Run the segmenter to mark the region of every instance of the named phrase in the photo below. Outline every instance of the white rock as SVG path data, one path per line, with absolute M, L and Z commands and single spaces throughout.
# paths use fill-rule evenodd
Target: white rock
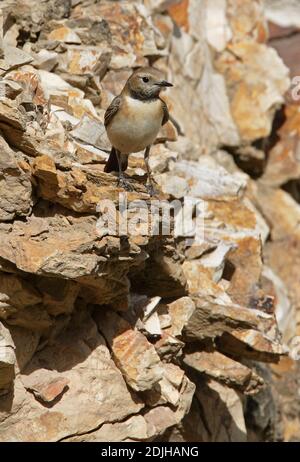
M 189 193 L 194 197 L 203 199 L 208 198 L 218 198 L 225 197 L 229 198 L 237 197 L 239 194 L 246 186 L 246 181 L 235 174 L 229 174 L 223 167 L 219 166 L 215 168 L 210 168 L 195 162 L 182 160 L 174 164 L 172 173 L 184 175 L 186 179 L 195 181 L 189 181 L 190 187 Z
M 216 51 L 220 52 L 224 50 L 228 41 L 232 38 L 232 33 L 229 26 L 226 15 L 227 11 L 226 10 L 227 5 L 225 0 L 208 0 L 206 4 L 207 5 L 206 14 L 206 37 L 208 42 Z
M 0 395 L 2 390 L 8 388 L 14 377 L 14 367 L 16 360 L 14 349 L 15 347 L 9 331 L 1 322 L 0 325 Z
M 300 15 L 299 0 L 266 0 L 265 13 L 267 19 L 272 22 L 282 27 L 292 27 L 290 26 L 300 27 Z
M 295 307 L 291 303 L 289 299 L 287 289 L 280 277 L 273 271 L 270 267 L 264 266 L 262 274 L 273 283 L 276 294 L 276 317 L 278 324 L 279 329 L 283 335 L 283 339 L 287 344 L 296 334 L 297 323 L 296 320 Z
M 144 328 L 150 335 L 155 336 L 160 336 L 162 332 L 159 318 L 157 313 L 155 312 L 143 322 L 143 326 Z

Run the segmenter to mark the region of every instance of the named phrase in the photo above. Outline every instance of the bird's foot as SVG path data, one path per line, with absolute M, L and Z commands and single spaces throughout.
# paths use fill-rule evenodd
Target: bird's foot
M 147 191 L 150 196 L 152 197 L 158 194 L 158 192 L 154 187 L 152 183 L 147 183 L 146 186 Z
M 124 189 L 129 192 L 135 191 L 134 190 L 134 189 L 130 182 L 123 177 L 124 176 L 120 176 L 118 180 L 118 186 Z

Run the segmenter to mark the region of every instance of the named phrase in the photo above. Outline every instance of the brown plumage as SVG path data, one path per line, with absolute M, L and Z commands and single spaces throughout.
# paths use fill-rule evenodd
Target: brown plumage
M 120 95 L 112 101 L 105 114 L 105 125 L 108 137 L 112 144 L 112 148 L 110 156 L 105 167 L 105 172 L 119 171 L 119 183 L 126 188 L 129 186 L 124 179 L 123 173 L 127 168 L 129 154 L 145 150 L 145 159 L 150 189 L 153 189 L 151 179 L 149 164 L 149 157 L 150 147 L 154 142 L 161 126 L 165 124 L 169 119 L 169 113 L 167 105 L 160 97 L 161 90 L 173 85 L 162 79 L 160 72 L 152 68 L 141 68 L 134 72 L 126 83 Z

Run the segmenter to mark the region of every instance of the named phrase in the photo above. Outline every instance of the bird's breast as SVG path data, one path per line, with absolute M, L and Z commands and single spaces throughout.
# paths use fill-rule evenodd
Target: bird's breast
M 107 134 L 113 146 L 123 153 L 128 154 L 141 151 L 154 142 L 161 127 L 163 116 L 163 109 L 161 101 L 159 99 L 151 101 L 143 101 L 126 96 L 121 107 L 107 128 Z

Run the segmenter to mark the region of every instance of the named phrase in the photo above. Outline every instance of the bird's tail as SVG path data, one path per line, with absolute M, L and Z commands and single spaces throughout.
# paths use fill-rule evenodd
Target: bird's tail
M 109 173 L 113 171 L 119 172 L 119 167 L 117 155 L 116 150 L 113 146 L 112 148 L 108 159 L 105 166 L 104 171 L 104 172 Z M 126 155 L 122 155 L 121 153 L 120 157 L 121 161 L 121 167 L 122 171 L 126 170 L 128 166 L 128 156 Z

